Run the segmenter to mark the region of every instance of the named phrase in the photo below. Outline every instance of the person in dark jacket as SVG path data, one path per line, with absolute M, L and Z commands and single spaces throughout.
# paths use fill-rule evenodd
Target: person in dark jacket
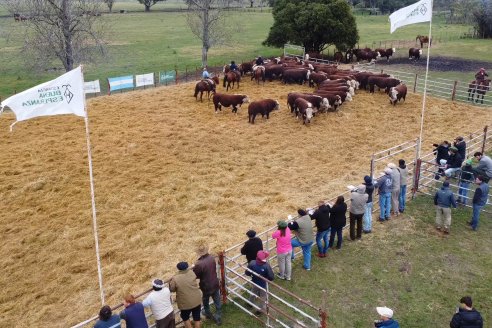
M 267 281 L 274 281 L 274 274 L 272 269 L 270 265 L 267 261 L 269 254 L 267 251 L 259 251 L 255 260 L 251 261 L 248 265 L 248 269 L 245 274 L 252 277 L 253 286 L 252 289 L 252 293 L 255 295 L 250 295 L 249 301 L 262 309 L 264 313 L 266 310 L 266 303 L 267 297 L 266 291 L 267 285 Z M 261 298 L 261 304 L 258 304 L 257 297 Z M 262 313 L 261 311 L 256 311 L 257 316 Z
M 481 315 L 477 310 L 472 307 L 472 300 L 470 296 L 465 296 L 460 299 L 460 305 L 457 310 L 458 311 L 454 314 L 450 323 L 450 328 L 483 328 L 483 319 Z
M 458 196 L 457 203 L 462 203 L 460 204 L 466 205 L 467 203 L 467 196 L 470 185 L 470 183 L 472 183 L 474 179 L 473 169 L 471 163 L 472 165 L 472 160 L 470 159 L 465 162 L 465 164 L 462 169 L 459 185 Z
M 371 233 L 372 229 L 372 219 L 373 199 L 374 185 L 373 185 L 371 177 L 366 175 L 364 178 L 364 184 L 366 187 L 365 191 L 368 196 L 368 199 L 366 203 L 364 215 L 363 220 L 363 233 Z
M 323 201 L 319 201 L 318 205 L 319 205 L 318 209 L 310 216 L 313 221 L 314 218 L 317 228 L 316 241 L 318 249 L 318 257 L 325 257 L 328 250 L 329 242 L 328 243 L 331 225 L 330 224 L 330 206 Z
M 230 66 L 230 70 L 233 71 L 237 71 L 239 70 L 238 65 L 234 62 L 236 61 L 231 61 Z
M 205 245 L 200 245 L 196 251 L 199 257 L 193 268 L 196 277 L 200 280 L 199 284 L 202 294 L 203 313 L 207 318 L 215 321 L 218 325 L 222 325 L 221 316 L 221 304 L 219 284 L 216 269 L 216 263 L 214 257 L 209 254 L 208 247 Z M 215 316 L 210 310 L 210 297 L 212 297 L 216 310 Z
M 440 144 L 433 144 L 434 147 L 436 147 L 433 151 L 436 156 L 436 160 L 435 158 L 436 163 L 439 167 L 438 171 L 435 176 L 435 180 L 439 180 L 444 171 L 441 167 L 444 167 L 449 157 L 449 147 L 451 146 L 449 142 L 445 140 Z
M 485 68 L 480 68 L 480 70 L 475 74 L 475 78 L 477 82 L 483 82 L 485 79 L 485 77 L 488 77 L 488 73 L 487 75 Z
M 390 219 L 391 207 L 391 194 L 393 182 L 392 177 L 392 169 L 388 167 L 384 169 L 384 175 L 379 178 L 374 184 L 375 188 L 378 188 L 379 198 L 380 211 L 379 222 L 383 222 Z
M 148 324 L 146 318 L 143 305 L 139 302 L 136 302 L 135 297 L 131 294 L 127 294 L 124 298 L 124 302 L 125 309 L 119 313 L 120 318 L 125 320 L 127 328 L 148 328 Z
M 453 192 L 450 190 L 448 181 L 445 181 L 441 189 L 436 192 L 434 199 L 434 203 L 436 206 L 436 229 L 440 231 L 443 230 L 444 234 L 449 234 L 451 222 L 451 205 L 456 209 L 456 204 Z
M 336 248 L 339 249 L 341 248 L 343 239 L 342 236 L 343 227 L 346 225 L 346 219 L 347 205 L 344 200 L 344 196 L 338 196 L 337 200 L 330 210 L 331 232 L 330 236 L 329 247 L 332 248 L 334 243 L 335 235 L 337 236 L 337 244 Z
M 473 205 L 473 209 L 472 220 L 469 224 L 475 232 L 478 228 L 479 218 L 481 209 L 487 204 L 489 189 L 489 185 L 483 181 L 485 180 L 481 175 L 475 178 L 475 183 L 479 186 L 476 190 L 472 201 Z
M 116 314 L 113 315 L 111 309 L 107 304 L 100 309 L 99 315 L 99 319 L 94 326 L 94 328 L 120 328 L 120 317 Z
M 260 56 L 256 59 L 255 64 L 258 65 L 264 65 L 264 61 L 262 57 Z
M 454 147 L 450 147 L 450 155 L 448 160 L 446 164 L 444 174 L 445 174 L 447 178 L 451 177 L 454 173 L 460 170 L 463 162 L 463 159 L 459 153 L 457 148 L 453 146 Z
M 466 142 L 465 142 L 463 137 L 461 136 L 457 136 L 459 137 L 456 137 L 454 142 L 453 145 L 455 147 L 458 149 L 458 152 L 463 160 L 466 159 Z
M 241 249 L 241 254 L 246 256 L 247 262 L 248 263 L 256 259 L 256 258 L 258 251 L 263 250 L 263 244 L 261 239 L 257 237 L 256 238 L 256 233 L 254 230 L 250 230 L 245 234 L 248 236 L 249 240 L 245 242 L 244 246 Z

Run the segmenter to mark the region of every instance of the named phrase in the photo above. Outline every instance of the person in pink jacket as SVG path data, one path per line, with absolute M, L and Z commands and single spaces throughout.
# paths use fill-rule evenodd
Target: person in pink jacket
M 272 234 L 272 238 L 276 239 L 277 251 L 277 259 L 279 268 L 279 272 L 276 276 L 281 279 L 291 281 L 291 271 L 292 273 L 291 264 L 292 247 L 291 242 L 291 232 L 288 227 L 287 222 L 281 220 L 277 222 L 278 229 Z

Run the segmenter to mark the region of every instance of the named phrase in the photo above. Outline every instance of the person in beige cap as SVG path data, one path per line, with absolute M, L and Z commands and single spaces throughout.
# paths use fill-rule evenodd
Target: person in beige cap
M 361 184 L 356 189 L 352 191 L 351 196 L 351 200 L 349 216 L 350 220 L 350 239 L 353 240 L 357 239 L 361 240 L 362 230 L 362 219 L 364 215 L 366 203 L 368 199 L 368 194 L 365 193 L 366 189 L 365 185 Z M 357 234 L 355 234 L 355 225 L 357 222 Z
M 399 214 L 399 201 L 401 177 L 400 172 L 397 167 L 394 163 L 390 163 L 386 166 L 391 169 L 392 184 L 391 191 L 391 208 L 394 215 L 398 216 Z
M 380 319 L 375 321 L 374 324 L 375 327 L 394 328 L 398 328 L 400 327 L 398 322 L 397 321 L 393 319 L 393 310 L 387 307 L 376 307 L 376 310 L 380 316 Z

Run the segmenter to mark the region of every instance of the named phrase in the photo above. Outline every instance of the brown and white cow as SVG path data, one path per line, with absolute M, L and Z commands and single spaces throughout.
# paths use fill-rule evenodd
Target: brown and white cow
M 248 122 L 254 124 L 255 119 L 256 115 L 260 114 L 263 118 L 265 115 L 267 119 L 269 119 L 269 115 L 271 111 L 278 110 L 280 109 L 280 105 L 278 101 L 271 99 L 265 99 L 257 101 L 251 102 L 249 106 L 248 107 Z
M 306 69 L 288 69 L 283 71 L 282 80 L 285 83 L 298 83 L 302 85 L 305 81 L 309 81 L 310 73 L 310 71 Z
M 331 106 L 332 104 L 333 103 L 329 100 L 331 99 L 330 96 L 335 95 L 337 95 L 341 97 L 342 104 L 345 100 L 350 101 L 354 100 L 353 99 L 350 93 L 345 91 L 329 90 L 315 90 L 314 93 L 323 97 L 327 97 L 330 103 Z
M 376 49 L 376 51 L 378 51 L 380 53 L 381 57 L 386 57 L 388 62 L 389 62 L 389 57 L 391 57 L 395 52 L 396 54 L 396 49 L 394 48 L 390 48 L 388 49 Z
M 422 49 L 416 48 L 410 48 L 409 51 L 409 59 L 412 60 L 412 59 L 419 60 L 421 55 L 423 54 Z
M 318 87 L 320 83 L 328 79 L 328 77 L 326 73 L 322 72 L 314 72 L 310 74 L 309 81 L 309 86 L 312 87 L 316 84 Z
M 240 106 L 245 103 L 249 103 L 249 99 L 248 96 L 244 95 L 236 95 L 238 94 L 233 95 L 216 93 L 213 97 L 213 101 L 215 109 L 215 114 L 219 109 L 221 112 L 222 106 L 227 107 L 233 106 L 232 107 L 232 111 L 233 113 L 237 113 L 238 108 L 236 107 Z
M 303 124 L 310 123 L 311 120 L 313 116 L 313 108 L 311 103 L 304 99 L 299 97 L 295 100 L 296 114 L 296 119 L 298 119 L 300 115 L 301 116 L 303 120 Z
M 374 93 L 375 86 L 379 87 L 381 89 L 385 89 L 385 93 L 388 93 L 391 87 L 394 87 L 401 83 L 401 80 L 393 78 L 385 77 L 373 76 L 369 76 L 368 81 L 369 89 L 370 93 Z
M 405 84 L 400 84 L 395 87 L 392 87 L 389 92 L 390 103 L 394 105 L 396 105 L 396 103 L 402 99 L 405 101 L 406 96 L 407 92 L 407 88 Z
M 344 92 L 328 91 L 315 91 L 315 94 L 327 99 L 330 105 L 330 109 L 333 109 L 335 112 L 337 109 L 343 102 L 346 98 L 348 93 Z
M 293 92 L 288 94 L 287 99 L 287 104 L 290 108 L 292 113 L 296 112 L 295 101 L 298 98 L 302 98 L 306 100 L 312 104 L 313 110 L 314 112 L 321 111 L 319 112 L 327 111 L 331 107 L 327 99 L 318 95 L 306 93 Z

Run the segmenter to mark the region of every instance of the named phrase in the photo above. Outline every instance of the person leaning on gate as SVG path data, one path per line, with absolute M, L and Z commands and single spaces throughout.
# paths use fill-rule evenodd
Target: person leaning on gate
M 100 310 L 99 315 L 99 319 L 93 327 L 94 328 L 119 328 L 121 327 L 120 323 L 120 319 L 119 315 L 115 314 L 113 316 L 111 308 L 107 305 L 104 305 Z
M 483 328 L 483 319 L 480 313 L 476 309 L 472 307 L 472 298 L 469 296 L 465 296 L 460 299 L 460 305 L 457 307 L 456 312 L 453 316 L 450 324 L 450 328 Z
M 488 200 L 489 186 L 488 184 L 484 182 L 484 179 L 481 175 L 475 178 L 475 182 L 478 186 L 476 190 L 472 201 L 473 207 L 472 220 L 468 223 L 475 232 L 478 228 L 480 212 L 485 205 L 486 205 Z
M 451 146 L 449 142 L 445 140 L 440 144 L 433 144 L 434 147 L 436 147 L 433 151 L 436 156 L 435 163 L 439 166 L 438 171 L 435 176 L 435 180 L 439 180 L 444 171 L 442 167 L 444 167 L 449 157 L 449 147 Z
M 394 163 L 390 163 L 386 166 L 392 170 L 391 176 L 392 180 L 391 195 L 391 207 L 395 216 L 399 216 L 399 206 L 400 184 L 401 176 L 397 167 Z
M 329 237 L 331 224 L 330 223 L 330 206 L 323 201 L 318 201 L 318 209 L 310 216 L 313 221 L 314 219 L 317 229 L 316 238 L 316 242 L 318 250 L 317 256 L 321 258 L 325 257 L 329 247 Z
M 475 175 L 475 177 L 480 175 L 484 178 L 484 182 L 488 183 L 488 182 L 492 177 L 492 159 L 488 156 L 480 152 L 475 152 L 474 154 L 474 158 L 479 162 L 477 166 L 473 168 L 473 171 Z
M 460 170 L 463 162 L 463 159 L 459 153 L 457 148 L 453 146 L 454 147 L 450 147 L 450 155 L 448 160 L 445 166 L 445 170 L 444 173 L 446 177 L 446 179 L 448 179 L 456 172 Z
M 468 192 L 470 185 L 474 180 L 473 169 L 471 163 L 472 165 L 472 161 L 473 160 L 469 159 L 465 162 L 465 164 L 462 168 L 462 170 L 459 183 L 458 198 L 456 202 L 465 205 L 467 204 L 467 198 Z
M 293 261 L 295 257 L 295 247 L 301 247 L 303 254 L 303 268 L 308 271 L 312 270 L 311 269 L 311 248 L 314 242 L 311 219 L 307 212 L 302 209 L 298 209 L 298 213 L 300 216 L 298 219 L 288 224 L 289 229 L 295 233 L 296 237 L 292 239 L 291 244 L 293 248 L 292 257 Z
M 172 277 L 169 283 L 170 291 L 176 293 L 176 301 L 180 312 L 180 316 L 183 321 L 186 328 L 191 328 L 192 326 L 190 319 L 190 315 L 192 315 L 195 328 L 201 328 L 201 311 L 202 293 L 197 282 L 195 273 L 191 270 L 189 270 L 189 266 L 187 262 L 179 262 L 177 265 L 178 273 Z
M 152 311 L 153 315 L 155 319 L 155 328 L 175 328 L 175 320 L 174 311 L 171 300 L 171 294 L 169 288 L 165 286 L 161 279 L 154 279 L 152 283 L 152 287 L 153 291 L 146 297 L 142 303 L 143 307 L 150 307 Z
M 125 320 L 127 328 L 148 328 L 148 324 L 147 322 L 143 305 L 139 302 L 136 302 L 135 297 L 131 294 L 127 294 L 124 298 L 124 302 L 123 302 L 125 309 L 119 313 L 120 318 Z
M 263 245 L 262 240 L 258 237 L 256 237 L 256 233 L 254 230 L 250 230 L 246 232 L 246 234 L 249 239 L 247 240 L 243 246 L 240 251 L 242 255 L 245 255 L 248 263 L 255 259 L 257 255 L 258 251 L 263 250 Z
M 368 199 L 368 196 L 365 192 L 366 186 L 362 184 L 355 189 L 351 193 L 351 199 L 349 215 L 350 221 L 350 239 L 353 240 L 357 239 L 360 240 L 362 233 L 362 220 L 364 215 L 366 203 Z M 355 235 L 355 225 L 357 225 L 357 232 Z
M 252 276 L 253 287 L 249 298 L 250 302 L 254 304 L 262 310 L 260 311 L 256 311 L 255 314 L 259 315 L 266 312 L 267 288 L 267 281 L 263 280 L 274 281 L 274 274 L 272 269 L 270 265 L 267 261 L 269 254 L 267 251 L 258 251 L 256 259 L 252 261 L 248 264 L 248 270 L 245 275 Z M 259 298 L 262 303 L 258 304 L 258 298 Z M 252 273 L 253 271 L 256 275 Z M 265 278 L 261 279 L 260 277 Z
M 442 230 L 445 234 L 450 234 L 451 216 L 451 205 L 456 209 L 456 204 L 453 193 L 449 187 L 449 182 L 445 181 L 441 189 L 436 192 L 434 199 L 434 203 L 436 206 L 436 229 L 440 231 Z
M 217 278 L 216 263 L 214 257 L 209 254 L 208 246 L 204 245 L 199 245 L 196 250 L 196 252 L 199 258 L 195 263 L 193 270 L 196 276 L 200 280 L 199 284 L 202 294 L 203 313 L 209 320 L 214 320 L 217 325 L 222 325 L 221 312 L 220 286 L 218 276 Z M 210 297 L 212 298 L 216 311 L 214 316 L 210 310 Z
M 372 229 L 372 219 L 373 199 L 374 185 L 373 185 L 371 177 L 366 175 L 364 178 L 365 191 L 368 196 L 367 202 L 366 202 L 364 215 L 363 220 L 363 233 L 371 233 Z
M 391 207 L 391 201 L 392 179 L 391 175 L 393 170 L 388 167 L 384 169 L 384 175 L 379 178 L 374 184 L 375 188 L 378 188 L 379 198 L 380 211 L 379 222 L 383 222 L 390 219 Z
M 458 149 L 458 152 L 463 160 L 466 159 L 466 143 L 463 137 L 461 136 L 457 136 L 459 137 L 456 137 L 452 145 Z
M 291 241 L 291 232 L 286 221 L 280 220 L 277 223 L 278 230 L 277 230 L 272 234 L 272 238 L 276 240 L 277 256 L 277 260 L 279 269 L 278 278 L 285 280 L 290 281 L 292 272 L 291 265 L 292 248 Z
M 399 197 L 398 212 L 403 213 L 405 209 L 406 204 L 407 182 L 408 172 L 408 168 L 406 165 L 405 160 L 401 159 L 399 161 L 399 165 L 398 169 L 400 173 L 400 190 Z

